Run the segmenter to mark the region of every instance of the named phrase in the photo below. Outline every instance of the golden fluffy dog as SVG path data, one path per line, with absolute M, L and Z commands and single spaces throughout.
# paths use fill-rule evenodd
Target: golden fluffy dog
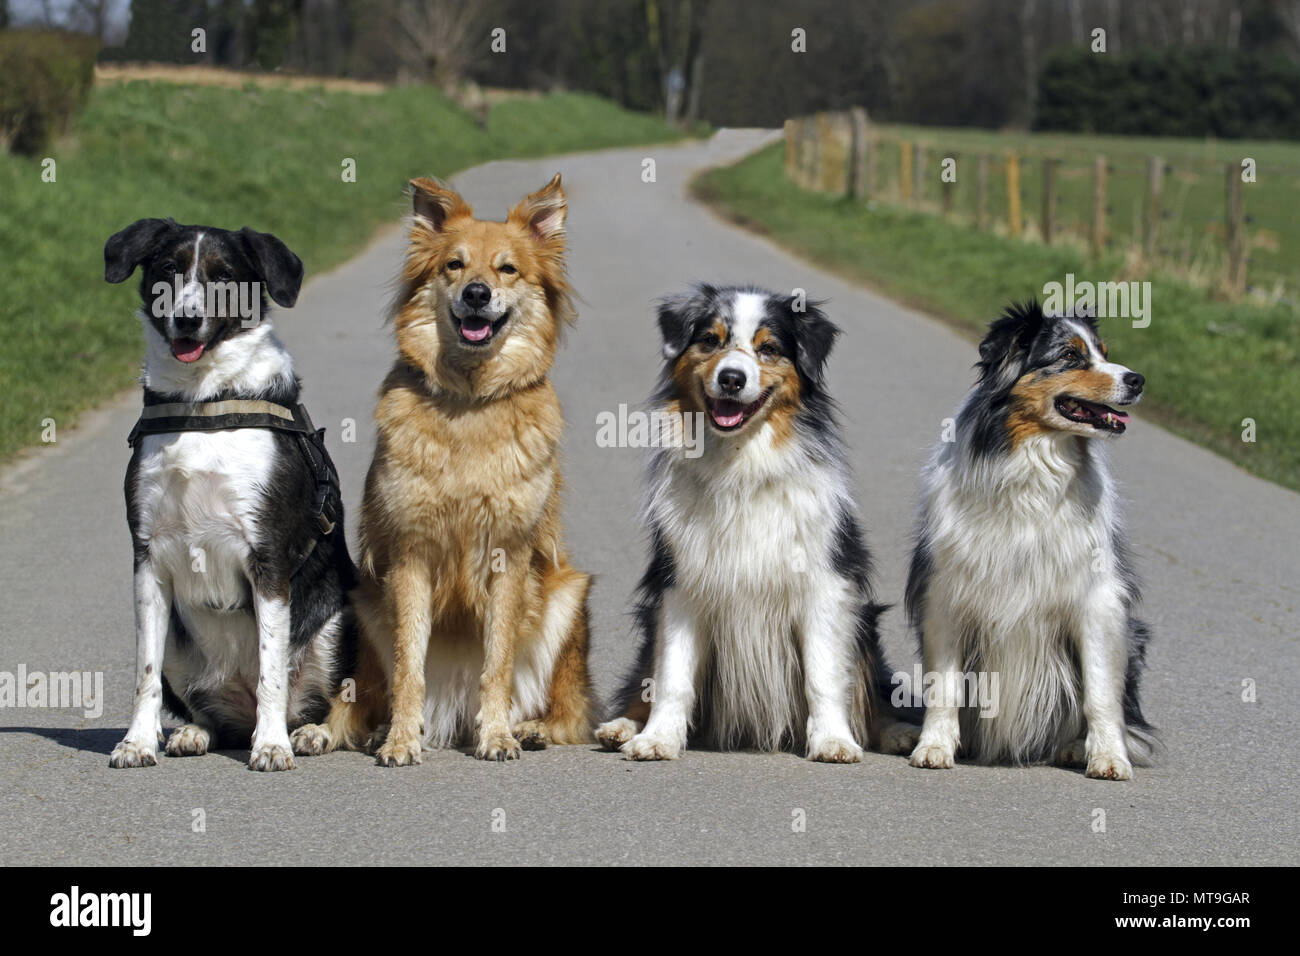
M 575 318 L 564 265 L 566 203 L 558 176 L 513 208 L 504 222 L 479 221 L 457 193 L 428 178 L 412 181 L 414 216 L 395 314 L 398 356 L 381 389 L 376 415 L 379 437 L 365 487 L 361 516 L 361 582 L 355 595 L 364 634 L 354 689 L 335 698 L 325 724 L 303 727 L 293 737 L 297 753 L 321 753 L 336 747 L 375 749 L 378 763 L 396 767 L 420 762 L 421 747 L 465 744 L 477 728 L 477 757 L 505 761 L 528 749 L 589 740 L 590 683 L 587 669 L 589 576 L 569 566 L 561 536 L 559 442 L 564 425 L 560 405 L 548 377 L 562 326 Z

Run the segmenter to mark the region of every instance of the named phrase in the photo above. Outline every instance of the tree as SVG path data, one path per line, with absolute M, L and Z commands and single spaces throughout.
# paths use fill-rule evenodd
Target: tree
M 481 8 L 478 4 L 461 0 L 399 0 L 391 6 L 391 15 L 397 30 L 396 54 L 409 73 L 420 79 L 430 79 L 443 90 L 453 89 L 464 77 L 467 67 L 475 57 L 485 55 L 488 49 L 487 35 L 479 36 L 482 23 Z

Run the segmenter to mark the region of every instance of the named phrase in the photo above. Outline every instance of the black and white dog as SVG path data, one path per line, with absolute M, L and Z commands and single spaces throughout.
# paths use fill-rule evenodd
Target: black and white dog
M 269 298 L 284 308 L 295 304 L 304 271 L 298 257 L 273 235 L 144 219 L 111 236 L 105 247 L 105 279 L 120 284 L 140 266 L 146 353 L 143 372 L 144 410 L 130 440 L 134 449 L 124 484 L 134 555 L 134 597 L 138 652 L 134 713 L 125 738 L 111 754 L 110 767 L 154 766 L 161 737 L 162 705 L 185 721 L 166 741 L 169 756 L 201 755 L 220 746 L 252 745 L 249 766 L 257 771 L 293 768 L 289 727 L 320 720 L 353 664 L 357 637 L 346 595 L 356 573 L 347 552 L 336 476 L 322 442 L 298 402 L 300 387 L 289 355 L 262 316 Z
M 925 670 L 934 677 L 936 700 L 927 702 L 921 738 L 911 758 L 912 766 L 950 768 L 959 749 L 976 761 L 1084 765 L 1089 777 L 1123 780 L 1151 756 L 1155 740 L 1139 705 L 1138 688 L 1148 637 L 1147 627 L 1132 615 L 1140 595 L 1122 530 L 1119 500 L 1100 438 L 1123 434 L 1130 417 L 1113 407 L 1137 403 L 1143 391 L 1144 376 L 1109 360 L 1094 320 L 1084 317 L 1048 317 L 1035 303 L 1011 308 L 991 326 L 979 349 L 979 380 L 957 412 L 954 441 L 941 443 L 922 477 L 922 514 L 906 592 L 907 611 L 920 639 Z M 998 675 L 998 701 L 977 706 L 963 692 L 977 673 Z
M 697 420 L 703 447 L 692 457 L 685 441 L 664 440 L 652 454 L 644 513 L 653 543 L 650 565 L 641 583 L 638 615 L 642 638 L 638 659 L 617 699 L 616 717 L 596 729 L 601 743 L 639 761 L 677 758 L 690 739 L 718 748 L 795 749 L 820 762 L 857 762 L 866 744 L 905 753 L 916 741 L 917 727 L 898 722 L 889 708 L 889 674 L 880 652 L 868 554 L 856 516 L 847 464 L 822 372 L 838 330 L 815 305 L 759 289 L 701 285 L 686 295 L 662 302 L 658 314 L 665 361 L 652 414 L 685 430 Z

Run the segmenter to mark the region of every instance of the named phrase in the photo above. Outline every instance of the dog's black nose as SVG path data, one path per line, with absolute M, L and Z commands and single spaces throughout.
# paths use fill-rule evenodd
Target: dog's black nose
M 189 315 L 182 311 L 174 315 L 173 320 L 174 329 L 179 336 L 184 337 L 190 337 L 199 330 L 203 320 L 203 316 L 199 315 Z
M 723 391 L 731 393 L 739 392 L 745 386 L 746 378 L 744 372 L 737 369 L 728 368 L 718 372 L 718 382 Z
M 1142 391 L 1145 381 L 1144 376 L 1138 373 L 1130 371 L 1125 373 L 1123 377 L 1123 381 L 1125 385 L 1131 392 L 1137 393 Z
M 491 291 L 486 284 L 479 282 L 474 282 L 465 287 L 462 293 L 462 301 L 472 309 L 480 310 L 486 307 L 491 301 Z

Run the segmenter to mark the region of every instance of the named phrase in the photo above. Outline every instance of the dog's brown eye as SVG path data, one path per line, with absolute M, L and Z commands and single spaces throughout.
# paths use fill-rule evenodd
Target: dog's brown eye
M 458 259 L 451 259 L 446 264 L 446 269 L 450 271 L 457 271 L 463 268 L 463 262 Z
M 761 346 L 759 348 L 759 353 L 768 357 L 779 357 L 781 353 L 779 348 L 770 342 L 766 342 Z
M 1083 356 L 1078 350 L 1071 348 L 1064 353 L 1064 358 L 1068 363 L 1075 364 L 1083 363 Z
M 163 274 L 169 276 L 175 275 L 177 271 L 176 265 L 171 262 L 164 262 L 159 267 L 159 271 Z
M 715 333 L 707 333 L 699 339 L 699 344 L 704 347 L 710 349 L 717 348 L 720 344 L 720 339 Z
M 513 275 L 517 273 L 518 270 L 512 265 L 507 263 L 501 265 L 498 271 L 503 274 Z

